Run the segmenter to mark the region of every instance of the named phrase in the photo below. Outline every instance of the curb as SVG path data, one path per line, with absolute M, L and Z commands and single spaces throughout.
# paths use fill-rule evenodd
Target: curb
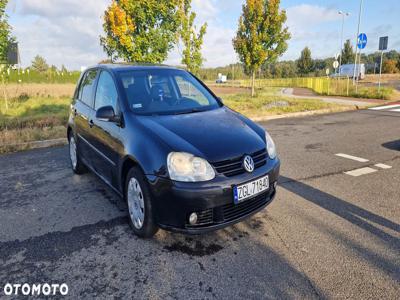
M 21 149 L 19 148 L 30 149 L 36 149 L 52 147 L 58 146 L 65 145 L 69 142 L 66 138 L 58 138 L 60 139 L 55 139 L 39 141 L 33 141 L 24 143 L 16 144 L 12 144 L 0 145 L 0 148 L 14 148 Z
M 349 107 L 345 107 L 338 109 L 326 109 L 310 111 L 300 112 L 291 113 L 279 115 L 273 115 L 269 116 L 259 117 L 249 118 L 252 120 L 256 122 L 260 122 L 265 121 L 279 119 L 295 117 L 303 117 L 316 115 L 320 115 L 334 113 L 352 111 L 360 109 L 356 106 L 347 106 Z

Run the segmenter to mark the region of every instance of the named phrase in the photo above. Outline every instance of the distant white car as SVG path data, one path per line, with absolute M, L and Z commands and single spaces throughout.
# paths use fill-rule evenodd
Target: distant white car
M 227 77 L 226 75 L 218 74 L 218 79 L 217 77 L 216 83 L 219 84 L 226 83 L 227 81 Z

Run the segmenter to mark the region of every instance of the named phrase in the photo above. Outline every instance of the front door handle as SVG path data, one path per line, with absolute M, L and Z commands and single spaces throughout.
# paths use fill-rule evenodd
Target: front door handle
M 89 127 L 92 128 L 94 125 L 94 123 L 92 119 L 91 119 L 87 122 L 89 123 Z

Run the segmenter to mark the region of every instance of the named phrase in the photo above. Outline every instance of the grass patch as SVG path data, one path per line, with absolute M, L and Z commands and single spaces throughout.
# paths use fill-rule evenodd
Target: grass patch
M 62 138 L 66 136 L 66 126 L 68 118 L 69 107 L 71 102 L 70 98 L 66 97 L 56 98 L 47 98 L 41 97 L 37 98 L 19 97 L 20 98 L 8 100 L 8 108 L 6 111 L 4 99 L 1 100 L 0 119 L 0 153 L 4 153 L 27 149 L 29 146 L 23 144 L 29 142 L 51 139 Z
M 278 115 L 297 112 L 303 112 L 319 110 L 330 110 L 334 111 L 343 107 L 342 105 L 327 103 L 320 100 L 308 99 L 301 99 L 279 96 L 275 94 L 281 89 L 273 89 L 269 88 L 265 90 L 263 89 L 258 91 L 256 97 L 251 98 L 250 94 L 242 94 L 224 95 L 224 104 L 233 109 L 249 117 L 258 117 L 274 115 Z
M 393 93 L 393 89 L 391 88 L 385 87 L 381 87 L 380 91 L 375 87 L 361 87 L 358 89 L 358 93 L 355 92 L 351 93 L 352 98 L 353 97 L 359 98 L 380 99 L 386 100 L 390 99 Z
M 8 109 L 5 108 L 4 99 L 1 106 L 0 115 L 0 131 L 9 130 L 31 128 L 41 128 L 65 125 L 68 119 L 68 113 L 71 99 L 66 97 L 58 98 L 27 98 L 12 99 L 8 101 Z

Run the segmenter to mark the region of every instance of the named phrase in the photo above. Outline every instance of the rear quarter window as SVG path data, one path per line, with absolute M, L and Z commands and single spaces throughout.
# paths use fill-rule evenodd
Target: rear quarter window
M 82 79 L 78 92 L 77 99 L 81 101 L 87 105 L 91 107 L 93 107 L 94 86 L 97 74 L 97 70 L 90 70 L 86 73 L 85 73 Z

